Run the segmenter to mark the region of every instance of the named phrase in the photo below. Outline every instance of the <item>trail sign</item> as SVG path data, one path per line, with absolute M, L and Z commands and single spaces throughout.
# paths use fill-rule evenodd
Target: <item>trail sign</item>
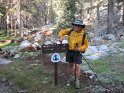
M 50 53 L 54 53 L 51 57 L 51 61 L 54 62 L 54 67 L 55 77 L 55 81 L 54 79 L 55 83 L 55 86 L 59 85 L 58 84 L 58 82 L 57 71 L 58 73 L 57 68 L 57 64 L 61 59 L 59 54 L 57 53 L 67 52 L 68 50 L 68 44 L 59 44 L 53 43 L 55 44 L 51 44 L 45 45 L 46 44 L 42 45 L 42 53 L 45 54 Z
M 58 53 L 54 53 L 51 57 L 51 61 L 54 62 L 59 62 L 61 59 L 59 54 Z
M 43 54 L 52 53 L 56 53 L 67 52 L 68 50 L 68 44 L 59 44 L 53 43 L 55 44 L 51 44 L 45 45 L 46 44 L 42 45 L 42 52 Z

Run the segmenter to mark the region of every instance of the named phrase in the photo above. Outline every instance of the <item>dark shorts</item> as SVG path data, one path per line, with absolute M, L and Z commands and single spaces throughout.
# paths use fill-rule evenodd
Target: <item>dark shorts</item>
M 82 53 L 74 51 L 69 50 L 66 55 L 66 62 L 72 62 L 76 64 L 81 64 L 82 62 Z

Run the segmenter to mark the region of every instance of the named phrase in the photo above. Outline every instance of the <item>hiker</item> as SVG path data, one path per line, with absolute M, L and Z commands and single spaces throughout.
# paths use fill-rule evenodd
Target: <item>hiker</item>
M 85 32 L 84 30 L 85 26 L 82 21 L 83 20 L 78 19 L 76 20 L 74 20 L 76 21 L 72 23 L 73 27 L 73 29 L 69 30 L 71 29 L 63 29 L 59 31 L 58 35 L 58 39 L 61 43 L 63 39 L 64 34 L 65 35 L 68 35 L 68 39 L 69 49 L 67 53 L 66 54 L 66 62 L 70 62 L 69 63 L 68 67 L 69 66 L 67 69 L 67 73 L 68 79 L 66 85 L 67 86 L 71 86 L 69 85 L 73 82 L 71 81 L 74 81 L 74 74 L 75 76 L 75 88 L 78 89 L 80 88 L 80 81 L 79 83 L 80 77 L 80 65 L 82 62 L 82 52 L 84 52 L 88 46 L 88 42 L 87 35 L 84 36 Z M 82 43 L 83 41 L 83 45 Z

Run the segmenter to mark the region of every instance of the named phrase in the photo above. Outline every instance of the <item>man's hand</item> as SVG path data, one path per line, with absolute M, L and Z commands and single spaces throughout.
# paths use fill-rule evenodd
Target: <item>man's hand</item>
M 80 51 L 81 49 L 78 47 L 75 48 L 76 51 Z

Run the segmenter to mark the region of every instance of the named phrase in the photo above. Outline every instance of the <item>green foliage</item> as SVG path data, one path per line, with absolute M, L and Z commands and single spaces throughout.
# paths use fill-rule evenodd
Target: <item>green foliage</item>
M 124 76 L 119 76 L 115 78 L 118 80 L 124 82 Z
M 120 48 L 124 48 L 124 43 L 123 41 L 120 45 Z
M 95 60 L 89 63 L 92 65 L 92 66 L 95 72 L 100 73 L 110 72 L 109 71 L 110 69 L 108 67 L 108 62 L 106 60 L 98 59 L 100 60 Z
M 39 26 L 41 26 L 45 24 L 45 19 L 48 9 L 47 8 L 48 6 L 46 4 L 47 0 L 43 1 L 45 0 L 33 0 L 31 4 L 30 2 L 30 5 L 28 7 L 28 11 L 31 13 L 33 21 L 35 21 L 33 22 Z
M 1 49 L 2 48 L 9 47 L 17 46 L 17 44 L 16 43 L 13 43 L 9 44 L 0 44 Z
M 0 36 L 6 36 L 7 34 L 7 30 L 5 29 L 0 29 Z
M 36 63 L 31 64 L 27 62 L 22 62 L 25 60 L 21 59 L 12 60 L 15 61 L 7 65 L 4 65 L 0 66 L 0 75 L 7 77 L 13 84 L 14 82 L 15 87 L 19 88 L 20 89 L 24 89 L 29 90 L 29 93 L 35 93 L 33 92 L 40 93 L 51 93 L 52 90 L 52 93 L 75 93 L 78 91 L 73 88 L 75 87 L 71 87 L 67 88 L 63 87 L 65 83 L 63 80 L 59 80 L 59 82 L 62 82 L 57 86 L 58 87 L 54 86 L 54 73 L 53 69 L 49 70 L 44 66 L 41 64 L 34 64 Z M 96 73 L 97 73 L 99 79 L 104 83 L 110 83 L 108 84 L 114 83 L 117 79 L 120 82 L 124 82 L 123 71 L 121 75 L 115 67 L 115 66 L 119 64 L 121 62 L 116 62 L 117 60 L 112 61 L 108 60 L 110 56 L 108 56 L 97 60 L 91 61 L 89 61 L 90 64 L 95 72 Z M 85 88 L 81 88 L 80 92 L 84 91 L 90 88 L 88 87 L 83 87 Z M 114 71 L 112 70 L 113 68 L 114 70 Z M 121 85 L 120 83 L 119 87 Z M 60 54 L 63 55 L 65 54 Z M 90 89 L 92 89 L 91 87 Z M 116 57 L 115 58 L 116 60 Z M 92 84 L 91 85 L 92 87 Z
M 89 62 L 93 65 L 107 65 L 107 61 L 105 59 L 104 61 L 102 57 L 101 59 L 95 60 L 94 60 L 91 62 Z
M 0 36 L 0 40 L 5 40 L 9 38 L 6 36 Z
M 51 83 L 51 80 L 49 76 L 51 74 L 48 74 L 49 72 L 43 69 L 45 68 L 41 65 L 37 65 L 35 66 L 26 64 L 26 63 L 19 61 L 17 62 L 12 62 L 14 63 L 10 64 L 6 67 L 6 65 L 4 68 L 4 65 L 1 69 L 0 67 L 0 74 L 5 76 L 11 80 L 11 82 L 13 82 L 16 87 L 17 85 L 19 89 L 27 89 L 31 91 L 33 90 L 38 91 L 35 89 L 40 88 L 38 89 L 43 88 L 41 87 L 47 85 Z
M 6 11 L 6 8 L 4 4 L 2 3 L 0 3 L 0 17 L 5 15 Z
M 0 47 L 4 48 L 5 47 L 9 47 L 10 45 L 10 47 L 18 45 L 16 43 L 12 43 L 8 44 L 4 43 L 0 43 Z M 11 37 L 3 35 L 0 35 L 0 40 L 14 40 L 15 38 L 16 37 Z M 2 32 L 6 31 L 4 30 L 0 30 Z
M 76 1 L 74 0 L 67 0 L 65 4 L 65 8 L 64 12 L 65 18 L 65 23 L 63 24 L 67 24 L 65 25 L 70 26 L 75 19 L 75 14 L 77 10 L 77 9 L 75 5 Z
M 73 23 L 76 17 L 75 15 L 79 14 L 78 15 L 81 13 L 82 7 L 82 2 L 84 1 L 80 0 L 64 0 L 63 3 L 63 5 L 64 7 L 62 11 L 64 11 L 62 16 L 61 17 L 60 22 L 59 20 L 58 26 L 61 28 L 68 27 L 66 28 L 72 27 L 72 21 Z
M 52 93 L 75 93 L 76 91 L 73 87 L 67 88 L 62 87 L 64 86 L 64 85 L 56 87 L 55 85 L 54 87 L 54 81 L 53 81 L 54 79 L 53 74 L 54 74 L 52 70 L 48 71 L 42 64 L 35 65 L 26 63 L 21 60 L 14 60 L 17 62 L 12 62 L 11 64 L 2 66 L 0 68 L 0 75 L 7 77 L 9 80 L 9 81 L 13 83 L 15 88 L 19 90 L 22 89 L 30 91 L 28 92 L 31 93 L 42 93 L 40 92 L 45 93 L 51 93 L 52 90 Z

